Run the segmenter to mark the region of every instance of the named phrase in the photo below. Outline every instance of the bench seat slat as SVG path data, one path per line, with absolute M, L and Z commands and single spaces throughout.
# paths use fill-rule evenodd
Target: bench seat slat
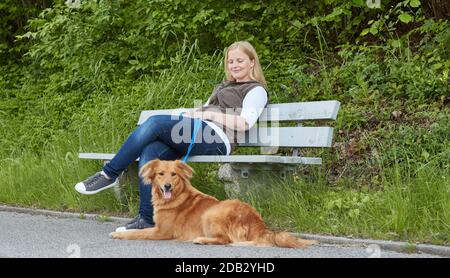
M 263 112 L 260 117 L 260 121 L 294 121 L 317 120 L 336 120 L 337 114 L 340 107 L 340 102 L 333 100 L 331 101 L 315 101 L 311 102 L 291 103 L 269 104 Z
M 329 127 L 274 127 L 270 128 L 262 127 L 259 128 L 255 127 L 250 130 L 246 135 L 245 142 L 238 139 L 239 146 L 250 146 L 257 147 L 259 146 L 268 147 L 332 147 L 333 128 Z
M 322 163 L 322 159 L 314 157 L 289 157 L 285 156 L 265 155 L 238 155 L 226 156 L 220 155 L 216 156 L 212 155 L 200 155 L 198 156 L 193 156 L 189 157 L 188 162 L 204 162 L 227 163 L 268 163 L 291 164 L 314 164 L 318 165 Z M 102 160 L 111 160 L 115 154 L 101 153 L 79 153 L 79 158 L 85 159 Z
M 264 110 L 259 118 L 259 122 L 284 121 L 295 121 L 318 120 L 336 120 L 337 114 L 340 107 L 340 101 L 330 100 L 332 101 L 321 101 L 303 102 L 291 103 L 269 104 Z M 138 125 L 142 124 L 145 120 L 154 115 L 172 115 L 177 116 L 182 112 L 191 111 L 195 110 L 192 108 L 179 108 L 175 109 L 151 110 L 142 111 L 139 118 Z

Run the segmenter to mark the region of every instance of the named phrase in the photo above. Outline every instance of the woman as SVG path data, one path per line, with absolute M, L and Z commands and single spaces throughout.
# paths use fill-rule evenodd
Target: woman
M 224 59 L 224 67 L 226 80 L 217 86 L 214 90 L 206 105 L 195 111 L 182 116 L 160 115 L 152 116 L 131 134 L 111 161 L 103 167 L 102 171 L 77 184 L 74 189 L 83 194 L 94 194 L 116 185 L 117 177 L 133 162 L 139 157 L 139 168 L 154 159 L 169 160 L 176 160 L 187 153 L 191 140 L 179 140 L 179 132 L 174 132 L 175 128 L 183 127 L 187 134 L 192 134 L 195 119 L 201 119 L 201 125 L 190 155 L 229 155 L 237 141 L 237 135 L 241 134 L 254 125 L 268 101 L 265 78 L 255 49 L 249 42 L 241 41 L 234 43 L 227 48 Z M 115 231 L 123 231 L 153 227 L 153 208 L 151 202 L 151 187 L 144 184 L 141 178 L 139 178 L 140 206 L 139 215 L 124 227 L 120 227 Z

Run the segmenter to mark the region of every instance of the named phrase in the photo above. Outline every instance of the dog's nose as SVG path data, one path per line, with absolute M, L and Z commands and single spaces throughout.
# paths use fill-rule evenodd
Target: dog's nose
M 167 191 L 171 189 L 171 184 L 166 184 L 164 185 L 165 191 Z

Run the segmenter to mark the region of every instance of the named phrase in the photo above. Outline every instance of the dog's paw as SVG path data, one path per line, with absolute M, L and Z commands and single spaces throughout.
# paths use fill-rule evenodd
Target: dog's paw
M 115 239 L 122 239 L 121 234 L 121 232 L 111 232 L 109 235 L 110 238 Z
M 205 238 L 201 237 L 198 237 L 192 240 L 194 241 L 191 241 L 195 244 L 203 244 L 201 245 L 205 244 L 203 240 Z

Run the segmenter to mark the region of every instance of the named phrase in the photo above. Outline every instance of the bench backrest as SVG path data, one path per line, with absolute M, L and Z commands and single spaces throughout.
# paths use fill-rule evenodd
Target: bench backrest
M 293 127 L 280 127 L 276 126 L 277 122 L 286 122 L 290 121 L 300 123 L 306 121 L 336 120 L 337 115 L 340 107 L 340 102 L 334 100 L 330 101 L 301 102 L 293 103 L 289 103 L 269 104 L 262 113 L 259 119 L 259 124 L 245 133 L 245 138 L 240 138 L 239 145 L 241 146 L 288 147 L 331 147 L 333 132 L 333 128 L 326 126 L 305 127 L 301 126 Z M 149 117 L 155 115 L 178 115 L 182 112 L 195 110 L 193 108 L 180 108 L 176 109 L 150 110 L 142 111 L 139 118 L 138 125 L 142 124 Z M 267 127 L 267 123 L 270 123 L 271 127 Z

